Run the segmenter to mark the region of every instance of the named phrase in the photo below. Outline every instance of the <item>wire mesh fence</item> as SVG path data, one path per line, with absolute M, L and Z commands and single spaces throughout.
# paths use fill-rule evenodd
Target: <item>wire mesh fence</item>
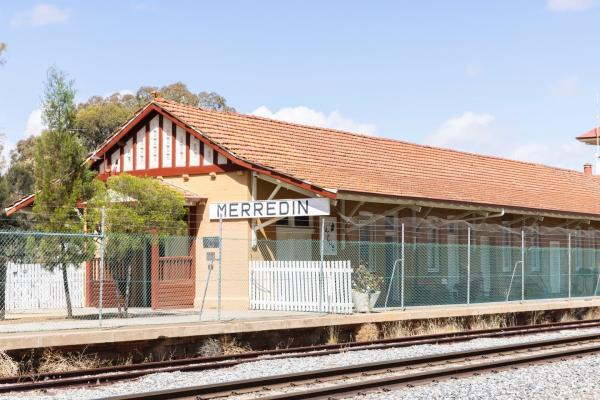
M 301 226 L 292 234 L 289 226 L 263 234 L 254 242 L 249 234 L 237 237 L 226 230 L 223 236 L 178 236 L 155 234 L 76 234 L 12 231 L 0 232 L 0 314 L 3 319 L 62 318 L 90 321 L 97 326 L 110 321 L 137 321 L 151 324 L 159 316 L 170 322 L 186 322 L 226 318 L 228 310 L 298 311 L 343 313 L 423 306 L 585 297 L 598 296 L 600 277 L 600 233 L 592 229 L 543 228 L 538 226 L 516 227 L 434 219 L 397 218 L 378 223 L 363 224 L 358 221 L 332 226 L 333 235 L 324 241 L 318 226 Z

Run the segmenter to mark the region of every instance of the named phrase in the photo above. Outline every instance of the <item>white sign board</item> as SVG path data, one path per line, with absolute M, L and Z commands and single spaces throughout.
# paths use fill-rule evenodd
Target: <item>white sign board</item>
M 295 216 L 321 216 L 330 214 L 330 201 L 326 198 L 306 198 L 302 199 L 273 200 L 257 201 L 249 201 L 222 203 L 210 203 L 209 210 L 210 219 L 233 219 L 256 218 L 269 218 Z

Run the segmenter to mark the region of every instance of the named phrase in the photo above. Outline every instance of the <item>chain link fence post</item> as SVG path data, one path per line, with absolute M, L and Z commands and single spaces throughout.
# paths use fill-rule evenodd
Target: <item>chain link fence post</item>
M 521 300 L 524 301 L 525 297 L 525 243 L 525 234 L 524 230 L 521 230 L 521 284 Z
M 98 315 L 99 327 L 102 327 L 103 301 L 104 281 L 105 259 L 105 250 L 106 238 L 105 231 L 106 215 L 106 211 L 105 207 L 102 207 L 101 214 L 101 225 L 100 248 L 100 272 L 99 270 L 100 278 L 99 287 L 98 310 Z
M 571 234 L 569 231 L 568 236 L 568 298 L 571 299 L 571 290 L 572 282 L 571 284 L 572 276 L 571 255 Z
M 404 305 L 405 283 L 405 225 L 406 224 L 402 223 L 401 230 L 401 284 L 401 308 L 404 309 Z
M 467 304 L 470 304 L 470 300 L 471 278 L 471 228 L 469 225 L 467 235 Z
M 222 246 L 223 236 L 223 220 L 221 216 L 219 219 L 219 245 L 218 250 L 219 248 L 218 267 L 218 275 L 217 300 L 218 306 L 217 304 L 218 321 L 221 321 L 222 297 L 222 259 L 223 255 L 222 250 L 223 244 Z

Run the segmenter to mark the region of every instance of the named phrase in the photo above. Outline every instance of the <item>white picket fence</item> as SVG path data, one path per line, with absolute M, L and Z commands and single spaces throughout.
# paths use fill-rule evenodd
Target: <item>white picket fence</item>
M 351 278 L 352 270 L 350 261 L 250 261 L 250 299 L 251 309 L 258 310 L 308 311 L 352 314 L 353 305 L 351 295 Z M 319 284 L 322 276 L 323 285 Z
M 19 264 L 9 263 L 7 267 L 5 299 L 6 309 L 13 310 L 65 309 L 66 306 L 62 275 L 62 271 L 57 267 L 54 271 L 50 271 L 39 264 Z M 67 270 L 71 299 L 73 308 L 84 307 L 84 267 L 69 266 Z

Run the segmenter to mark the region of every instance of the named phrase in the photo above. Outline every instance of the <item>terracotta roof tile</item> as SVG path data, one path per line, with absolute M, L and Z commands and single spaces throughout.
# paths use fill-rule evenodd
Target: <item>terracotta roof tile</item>
M 235 156 L 254 164 L 266 167 L 324 188 L 344 191 L 444 201 L 460 202 L 593 215 L 600 215 L 600 178 L 574 171 L 535 164 L 409 143 L 401 141 L 295 124 L 253 116 L 202 110 L 158 98 L 155 104 L 226 149 Z

